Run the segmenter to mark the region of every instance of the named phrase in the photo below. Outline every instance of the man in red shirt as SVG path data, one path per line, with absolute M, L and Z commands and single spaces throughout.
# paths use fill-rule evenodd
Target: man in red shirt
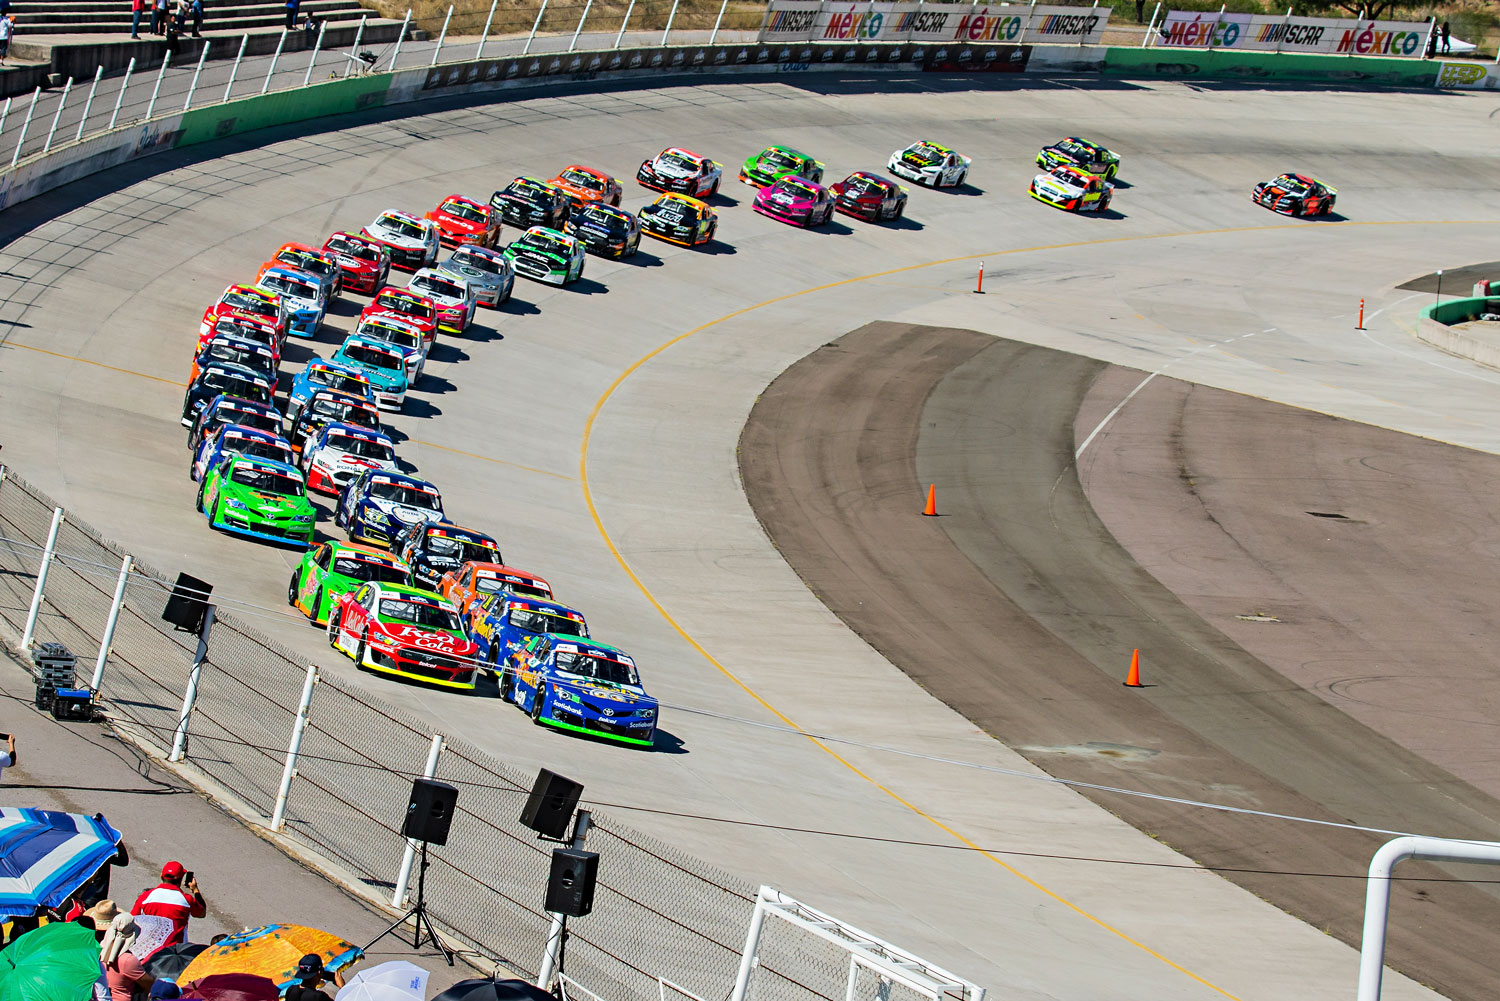
M 186 941 L 186 930 L 190 918 L 203 918 L 206 914 L 206 904 L 195 878 L 189 876 L 180 862 L 170 861 L 164 865 L 161 873 L 162 883 L 141 893 L 131 910 L 132 915 L 148 915 L 166 918 L 172 922 L 173 930 L 163 946 L 179 945 Z

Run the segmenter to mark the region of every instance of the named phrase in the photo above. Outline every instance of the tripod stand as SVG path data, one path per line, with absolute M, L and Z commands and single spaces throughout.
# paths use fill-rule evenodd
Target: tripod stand
M 428 842 L 424 840 L 421 844 L 416 902 L 411 909 L 400 917 L 368 944 L 363 951 L 368 952 L 369 948 L 381 939 L 393 933 L 408 920 L 412 920 L 414 925 L 413 949 L 421 948 L 424 935 L 430 938 L 433 944 L 441 951 L 450 967 L 454 965 L 454 955 L 437 935 L 428 916 L 425 901 L 425 875 L 429 865 L 428 856 Z

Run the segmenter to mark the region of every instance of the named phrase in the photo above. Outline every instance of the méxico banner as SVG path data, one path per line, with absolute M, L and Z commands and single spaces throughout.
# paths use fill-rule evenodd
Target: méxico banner
M 930 42 L 1098 44 L 1110 16 L 1110 8 L 1005 4 L 911 2 L 906 0 L 772 0 L 759 40 L 770 42 L 813 41 L 899 41 Z
M 1186 48 L 1219 48 L 1246 51 L 1292 52 L 1420 58 L 1424 54 L 1430 23 L 1300 17 L 1169 10 L 1159 25 L 1152 45 L 1159 47 Z

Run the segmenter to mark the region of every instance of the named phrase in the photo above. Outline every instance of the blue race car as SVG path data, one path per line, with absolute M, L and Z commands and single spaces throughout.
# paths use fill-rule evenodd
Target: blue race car
M 419 521 L 446 521 L 441 496 L 437 488 L 429 482 L 399 473 L 382 470 L 365 470 L 353 479 L 340 495 L 334 516 L 335 524 L 344 529 L 351 541 L 368 543 L 388 548 L 401 531 Z
M 279 434 L 237 424 L 227 424 L 220 426 L 200 442 L 190 466 L 190 478 L 195 481 L 200 480 L 206 469 L 219 464 L 227 455 L 235 454 L 252 456 L 291 465 L 296 461 L 289 443 Z
M 633 659 L 612 646 L 579 637 L 546 633 L 528 637 L 508 659 L 500 681 L 500 696 L 526 710 L 535 723 L 637 746 L 652 746 L 659 704 L 642 689 Z
M 279 435 L 282 431 L 283 421 L 281 412 L 272 406 L 245 398 L 221 394 L 210 401 L 207 407 L 199 413 L 189 433 L 188 448 L 195 451 L 202 440 L 219 427 L 228 424 L 237 424 Z
M 287 328 L 289 333 L 308 338 L 314 338 L 325 317 L 326 301 L 323 288 L 318 278 L 296 269 L 284 267 L 263 268 L 257 281 L 257 287 L 280 296 L 287 311 Z
M 294 377 L 288 396 L 287 415 L 289 421 L 294 424 L 299 413 L 316 390 L 326 388 L 348 393 L 365 398 L 371 403 L 375 401 L 368 377 L 359 369 L 354 366 L 314 357 L 307 364 L 303 370 Z
M 587 638 L 588 632 L 584 617 L 578 611 L 561 604 L 511 592 L 507 590 L 485 594 L 481 600 L 472 603 L 467 610 L 467 631 L 478 647 L 477 658 L 492 671 L 496 671 L 499 664 L 506 662 L 528 637 L 542 633 Z
M 332 363 L 357 369 L 365 375 L 374 394 L 374 401 L 380 409 L 400 412 L 408 389 L 407 365 L 403 353 L 398 349 L 382 341 L 351 333 L 331 358 Z

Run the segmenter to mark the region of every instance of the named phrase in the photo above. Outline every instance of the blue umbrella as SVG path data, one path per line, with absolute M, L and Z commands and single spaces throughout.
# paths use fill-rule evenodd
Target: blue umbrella
M 0 807 L 0 916 L 33 916 L 44 908 L 57 908 L 118 853 L 121 836 L 100 814 L 93 816 L 27 808 Z

